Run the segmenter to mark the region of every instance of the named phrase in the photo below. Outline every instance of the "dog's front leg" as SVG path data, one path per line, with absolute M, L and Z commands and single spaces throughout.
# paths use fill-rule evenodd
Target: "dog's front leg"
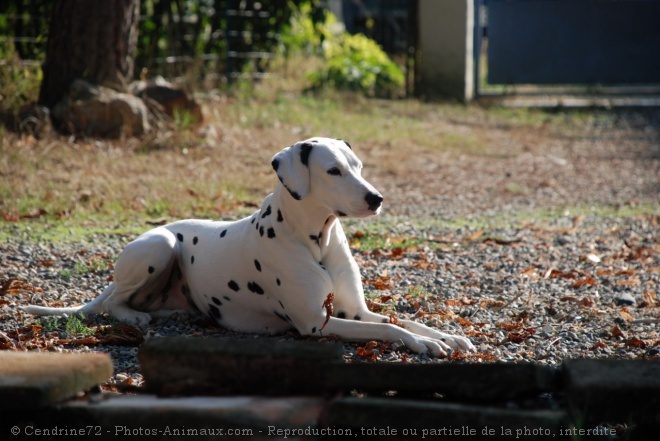
M 335 317 L 330 317 L 328 321 L 319 333 L 323 335 L 335 335 L 344 340 L 351 341 L 365 341 L 376 340 L 392 342 L 400 341 L 413 352 L 418 353 L 428 353 L 434 357 L 446 356 L 452 349 L 450 346 L 440 340 L 415 334 L 403 328 L 387 323 L 377 323 L 339 319 Z

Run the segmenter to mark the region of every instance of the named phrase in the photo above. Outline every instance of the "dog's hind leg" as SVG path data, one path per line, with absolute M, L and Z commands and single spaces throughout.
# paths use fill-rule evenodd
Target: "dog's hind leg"
M 153 304 L 159 304 L 158 299 L 168 295 L 169 286 L 171 273 L 176 264 L 177 250 L 177 241 L 173 233 L 164 228 L 156 228 L 140 236 L 124 248 L 115 265 L 112 292 L 103 302 L 103 310 L 117 319 L 142 325 L 148 324 L 151 319 L 151 315 L 147 311 L 154 309 Z

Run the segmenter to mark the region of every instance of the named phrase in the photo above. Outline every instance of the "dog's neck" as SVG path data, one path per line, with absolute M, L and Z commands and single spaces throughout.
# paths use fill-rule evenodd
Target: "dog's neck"
M 303 243 L 307 243 L 313 252 L 315 248 L 320 250 L 321 257 L 330 237 L 331 230 L 334 226 L 337 219 L 331 210 L 316 201 L 312 198 L 304 198 L 300 200 L 295 200 L 282 185 L 279 183 L 272 196 L 274 202 L 282 212 L 283 222 L 293 235 L 298 236 Z

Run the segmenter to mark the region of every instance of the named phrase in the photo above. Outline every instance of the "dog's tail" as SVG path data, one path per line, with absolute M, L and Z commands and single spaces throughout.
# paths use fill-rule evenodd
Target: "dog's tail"
M 114 288 L 114 284 L 110 284 L 103 292 L 103 293 L 90 302 L 84 305 L 73 307 L 50 307 L 31 305 L 20 307 L 21 310 L 29 314 L 39 316 L 69 315 L 80 314 L 86 315 L 95 314 L 99 314 L 105 312 L 103 305 L 104 300 L 111 294 Z

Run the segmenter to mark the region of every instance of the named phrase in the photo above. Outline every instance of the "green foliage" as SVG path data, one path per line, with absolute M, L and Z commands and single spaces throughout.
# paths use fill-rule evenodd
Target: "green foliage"
M 16 51 L 13 42 L 7 38 L 0 41 L 0 59 L 5 62 L 0 64 L 0 109 L 12 113 L 16 113 L 21 105 L 31 102 L 35 102 L 38 97 L 40 84 L 42 79 L 42 72 L 40 66 L 32 64 L 26 64 L 21 60 Z
M 42 331 L 46 334 L 57 332 L 60 338 L 72 338 L 78 336 L 87 336 L 94 335 L 95 331 L 89 328 L 84 322 L 84 316 L 77 314 L 67 318 L 57 317 L 44 317 L 35 321 L 35 324 L 42 326 Z
M 318 88 L 328 84 L 339 89 L 359 91 L 368 96 L 389 96 L 394 95 L 404 86 L 404 75 L 397 65 L 392 61 L 376 42 L 361 34 L 352 35 L 344 33 L 340 35 L 335 39 L 326 41 L 323 46 L 326 64 L 320 70 L 313 72 L 310 76 L 313 88 Z
M 325 11 L 322 21 L 314 20 L 313 13 L 314 9 L 310 3 L 303 3 L 294 9 L 289 27 L 282 37 L 284 52 L 287 56 L 298 53 L 320 56 L 324 62 L 322 66 L 308 74 L 308 78 L 311 82 L 311 89 L 316 90 L 328 86 L 341 90 L 358 91 L 367 96 L 392 96 L 402 91 L 404 83 L 404 76 L 400 68 L 388 56 L 376 42 L 361 34 L 352 35 L 345 32 L 332 13 Z

